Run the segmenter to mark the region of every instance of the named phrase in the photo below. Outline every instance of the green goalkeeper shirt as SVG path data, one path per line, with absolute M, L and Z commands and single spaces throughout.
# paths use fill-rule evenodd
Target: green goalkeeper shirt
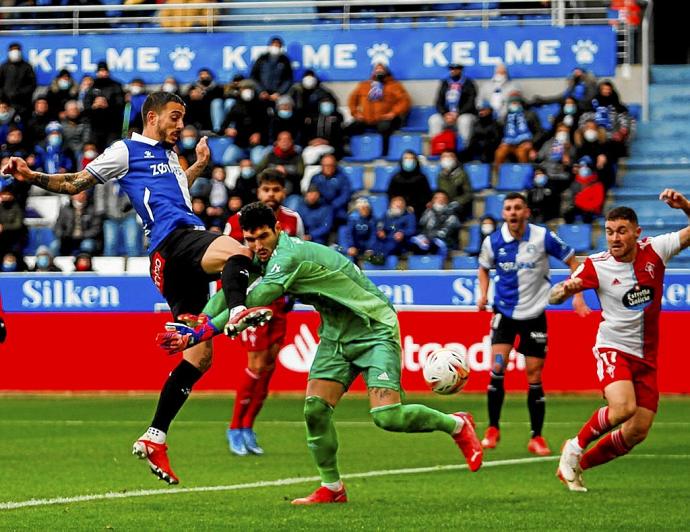
M 393 307 L 385 296 L 352 262 L 336 251 L 325 246 L 291 237 L 284 232 L 279 235 L 278 243 L 269 260 L 265 265 L 263 278 L 248 294 L 246 302 L 247 307 L 268 305 L 285 292 L 295 296 L 303 303 L 313 305 L 321 315 L 320 337 L 340 342 L 346 342 L 379 335 L 385 331 L 397 335 L 397 317 Z

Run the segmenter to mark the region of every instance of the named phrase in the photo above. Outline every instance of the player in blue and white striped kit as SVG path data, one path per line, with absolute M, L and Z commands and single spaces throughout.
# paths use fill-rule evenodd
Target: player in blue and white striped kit
M 500 438 L 499 422 L 504 396 L 504 374 L 516 336 L 521 337 L 517 350 L 525 356 L 526 371 L 529 388 L 527 401 L 531 425 L 531 436 L 527 448 L 532 454 L 550 455 L 550 449 L 541 434 L 545 413 L 545 401 L 541 378 L 547 349 L 547 331 L 545 310 L 551 285 L 549 278 L 549 255 L 565 262 L 573 272 L 579 265 L 572 248 L 546 228 L 528 223 L 530 213 L 525 196 L 519 193 L 510 193 L 505 198 L 502 212 L 504 223 L 500 228 L 485 238 L 480 252 L 478 274 L 480 289 L 480 296 L 477 303 L 480 310 L 485 310 L 488 301 L 489 273 L 493 267 L 496 271 L 493 307 L 494 315 L 491 322 L 492 362 L 491 380 L 488 389 L 489 426 L 482 441 L 483 448 L 494 448 Z M 582 297 L 572 301 L 578 315 L 585 315 L 590 312 Z
M 185 171 L 181 168 L 174 147 L 184 126 L 185 105 L 177 95 L 156 91 L 147 97 L 142 109 L 144 128 L 141 134 L 133 134 L 131 139 L 117 141 L 79 173 L 49 174 L 32 171 L 22 158 L 13 157 L 1 171 L 17 179 L 29 182 L 49 191 L 70 194 L 74 194 L 115 178 L 143 221 L 144 229 L 150 240 L 151 277 L 168 302 L 174 318 L 184 321 L 186 315 L 199 315 L 208 299 L 209 282 L 220 277 L 228 309 L 233 309 L 226 331 L 232 337 L 248 327 L 261 325 L 270 318 L 271 310 L 263 308 L 246 309 L 244 305 L 251 262 L 251 251 L 230 237 L 205 231 L 203 223 L 192 211 L 189 188 L 207 165 L 211 155 L 204 136 L 196 147 L 197 162 Z M 195 334 L 164 333 L 158 340 L 160 344 L 176 343 L 177 350 L 184 350 L 183 358 L 169 376 L 162 389 L 156 412 L 149 428 L 134 444 L 133 453 L 147 460 L 154 474 L 171 485 L 179 482 L 171 468 L 167 455 L 166 435 L 172 421 L 186 400 L 193 386 L 211 365 L 212 355 L 211 337 L 219 332 L 210 322 L 191 331 Z

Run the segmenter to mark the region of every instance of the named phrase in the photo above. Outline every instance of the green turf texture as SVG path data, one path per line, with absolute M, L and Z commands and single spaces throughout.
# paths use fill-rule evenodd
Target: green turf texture
M 156 396 L 42 396 L 0 395 L 0 502 L 153 489 L 161 490 L 161 495 L 83 502 L 0 511 L 0 529 L 59 530 L 63 529 L 118 530 L 365 530 L 502 529 L 561 530 L 621 529 L 630 530 L 687 529 L 690 523 L 690 397 L 663 397 L 656 423 L 647 441 L 628 456 L 585 473 L 589 494 L 570 493 L 555 479 L 556 460 L 487 467 L 474 474 L 462 469 L 346 479 L 349 504 L 294 508 L 288 501 L 311 492 L 319 483 L 311 481 L 289 485 L 226 491 L 166 494 L 169 488 L 149 473 L 146 463 L 130 455 L 132 442 L 144 431 L 155 406 Z M 169 438 L 171 462 L 181 481 L 180 487 L 222 486 L 299 477 L 313 477 L 316 473 L 306 448 L 300 396 L 271 395 L 256 427 L 266 454 L 262 457 L 234 457 L 228 451 L 224 434 L 233 398 L 216 395 L 192 395 L 174 424 Z M 393 434 L 378 429 L 370 422 L 366 397 L 355 395 L 345 398 L 334 415 L 340 440 L 340 465 L 342 474 L 460 464 L 465 462 L 447 434 Z M 602 402 L 595 396 L 553 396 L 548 397 L 547 418 L 544 434 L 557 454 L 564 437 L 571 436 Z M 499 448 L 485 453 L 485 462 L 527 458 L 528 425 L 524 394 L 507 396 Z M 482 395 L 462 394 L 449 398 L 428 395 L 408 397 L 408 402 L 419 401 L 449 412 L 466 409 L 474 412 L 482 432 L 486 423 L 485 400 Z

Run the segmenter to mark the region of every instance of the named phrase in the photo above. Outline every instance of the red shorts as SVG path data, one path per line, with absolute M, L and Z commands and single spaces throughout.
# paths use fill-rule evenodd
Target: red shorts
M 287 313 L 276 309 L 274 305 L 269 305 L 273 310 L 273 317 L 267 324 L 254 330 L 246 330 L 241 333 L 240 340 L 247 351 L 251 352 L 267 350 L 271 345 L 275 344 L 282 345 L 285 339 L 287 324 Z
M 648 409 L 657 412 L 659 397 L 657 381 L 656 368 L 645 363 L 638 358 L 612 348 L 594 348 L 593 352 L 597 363 L 597 375 L 603 392 L 607 385 L 613 382 L 627 380 L 633 382 L 637 405 Z

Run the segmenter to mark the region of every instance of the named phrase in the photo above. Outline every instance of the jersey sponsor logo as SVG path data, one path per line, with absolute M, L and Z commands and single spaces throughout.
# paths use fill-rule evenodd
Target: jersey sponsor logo
M 624 294 L 622 301 L 623 305 L 627 308 L 634 309 L 644 308 L 654 299 L 654 288 L 636 285 L 634 287 Z
M 644 269 L 650 276 L 653 280 L 655 277 L 655 265 L 651 262 L 647 262 Z
M 318 346 L 319 345 L 309 328 L 306 324 L 302 324 L 299 329 L 299 333 L 294 336 L 293 343 L 287 345 L 281 349 L 278 356 L 281 364 L 288 369 L 295 372 L 304 373 L 308 372 L 315 357 Z
M 165 260 L 159 252 L 155 252 L 151 258 L 150 273 L 152 279 L 155 285 L 158 289 L 161 294 L 163 294 L 164 286 L 164 276 Z
M 377 376 L 377 379 L 381 381 L 389 381 L 390 379 L 386 371 Z
M 166 163 L 158 163 L 149 165 L 152 171 L 152 175 L 155 176 L 162 175 L 166 173 L 172 173 L 171 166 Z
M 505 272 L 517 271 L 527 269 L 535 269 L 536 265 L 535 261 L 523 262 L 506 261 L 508 262 L 498 262 L 498 267 Z
M 507 253 L 503 247 L 500 247 L 498 251 L 498 256 L 505 256 Z
M 117 287 L 112 285 L 86 285 L 80 284 L 79 280 L 39 280 L 34 279 L 23 282 L 21 288 L 21 309 L 40 309 L 120 309 L 120 293 Z
M 144 158 L 147 159 L 155 158 L 155 156 L 151 151 L 147 150 L 144 153 Z
M 526 247 L 526 253 L 531 254 L 535 254 L 537 253 L 537 249 L 535 245 L 533 244 L 528 244 Z
M 534 331 L 530 332 L 530 334 L 531 339 L 537 343 L 542 344 L 546 344 L 547 342 L 547 333 L 538 331 Z

